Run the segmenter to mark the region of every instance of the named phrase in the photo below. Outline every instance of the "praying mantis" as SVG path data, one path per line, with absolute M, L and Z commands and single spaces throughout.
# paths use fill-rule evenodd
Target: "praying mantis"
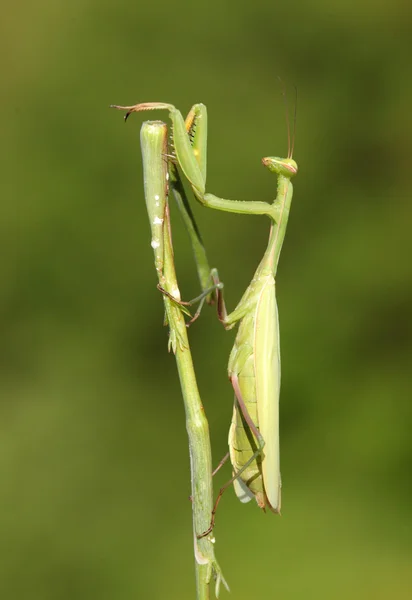
M 211 275 L 215 284 L 219 319 L 227 330 L 239 323 L 239 327 L 229 359 L 228 372 L 235 396 L 232 420 L 229 432 L 229 453 L 234 476 L 220 491 L 212 511 L 212 519 L 209 529 L 199 534 L 198 538 L 208 535 L 213 529 L 216 509 L 224 490 L 233 482 L 236 495 L 243 503 L 255 498 L 260 508 L 280 514 L 281 502 L 281 487 L 279 439 L 279 402 L 281 373 L 280 364 L 279 325 L 275 281 L 280 253 L 285 235 L 293 193 L 292 178 L 299 171 L 289 144 L 288 158 L 266 157 L 262 159 L 263 165 L 277 175 L 277 195 L 272 204 L 259 201 L 243 201 L 223 199 L 206 192 L 207 111 L 203 104 L 194 104 L 185 120 L 180 112 L 171 103 L 149 102 L 130 106 L 113 106 L 118 109 L 127 111 L 125 119 L 133 112 L 163 109 L 168 110 L 172 122 L 173 132 L 174 156 L 171 160 L 177 164 L 190 184 L 197 200 L 204 206 L 228 212 L 252 215 L 267 215 L 271 221 L 270 233 L 267 248 L 250 284 L 234 311 L 227 313 L 217 272 L 213 270 Z M 211 279 L 204 277 L 203 290 Z

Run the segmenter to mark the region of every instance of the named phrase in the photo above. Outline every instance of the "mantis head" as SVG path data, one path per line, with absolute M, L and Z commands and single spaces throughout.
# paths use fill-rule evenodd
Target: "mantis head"
M 286 177 L 290 178 L 296 174 L 298 170 L 297 163 L 291 158 L 284 158 L 284 159 L 277 157 L 266 157 L 262 159 L 262 164 L 267 167 L 270 171 Z

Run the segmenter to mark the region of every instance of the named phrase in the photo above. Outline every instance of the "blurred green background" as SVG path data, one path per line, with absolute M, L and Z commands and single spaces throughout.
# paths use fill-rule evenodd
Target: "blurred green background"
M 69 2 L 25 0 L 2 7 L 1 180 L 0 244 L 2 256 L 0 298 L 0 597 L 12 600 L 194 598 L 194 586 L 188 453 L 183 408 L 173 357 L 167 354 L 161 294 L 157 291 L 143 192 L 138 135 L 144 117 L 134 116 L 125 127 L 120 113 L 108 110 L 108 104 L 158 100 L 172 102 L 186 113 L 193 102 L 205 102 L 209 111 L 208 190 L 227 198 L 272 200 L 276 179 L 260 165 L 261 156 L 287 153 L 286 121 L 277 75 L 287 82 L 293 111 L 293 84 L 299 88 L 295 156 L 300 168 L 278 278 L 282 349 L 281 443 L 283 486 L 283 517 L 262 514 L 255 505 L 240 505 L 231 490 L 221 503 L 216 525 L 216 551 L 235 598 L 404 599 L 412 597 L 411 280 L 411 25 L 409 3 L 401 0 L 256 2 L 212 0 L 206 3 L 75 0 Z M 267 220 L 221 213 L 195 207 L 211 263 L 218 266 L 226 287 L 228 308 L 233 308 L 253 274 L 268 238 Z M 200 389 L 211 427 L 215 464 L 225 453 L 233 399 L 225 368 L 235 333 L 225 333 L 209 309 L 190 332 Z M 186 235 L 175 209 L 172 216 L 177 267 L 183 297 L 193 297 L 199 289 Z M 217 476 L 217 486 L 229 477 L 228 467 Z

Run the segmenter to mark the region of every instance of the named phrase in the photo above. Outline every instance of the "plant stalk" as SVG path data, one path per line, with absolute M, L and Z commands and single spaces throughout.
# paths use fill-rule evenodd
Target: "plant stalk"
M 143 161 L 145 196 L 152 233 L 152 246 L 154 250 L 156 269 L 160 286 L 170 294 L 176 301 L 163 294 L 167 322 L 169 326 L 169 348 L 174 352 L 184 401 L 190 458 L 194 549 L 197 593 L 197 600 L 209 600 L 209 583 L 213 577 L 216 583 L 215 592 L 217 597 L 221 581 L 227 587 L 214 553 L 214 538 L 212 534 L 200 539 L 196 537 L 209 528 L 213 504 L 212 466 L 209 427 L 198 389 L 187 333 L 187 329 L 181 306 L 179 305 L 180 297 L 175 268 L 171 235 L 168 200 L 167 135 L 167 126 L 159 121 L 144 122 L 141 131 L 141 144 Z

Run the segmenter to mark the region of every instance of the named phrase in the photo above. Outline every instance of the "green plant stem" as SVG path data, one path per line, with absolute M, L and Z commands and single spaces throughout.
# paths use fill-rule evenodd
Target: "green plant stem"
M 169 349 L 174 350 L 184 402 L 189 446 L 191 474 L 193 529 L 197 595 L 197 600 L 209 600 L 209 584 L 212 577 L 216 580 L 216 595 L 218 595 L 221 581 L 227 586 L 214 554 L 214 539 L 212 534 L 197 540 L 197 536 L 209 528 L 213 504 L 212 469 L 209 429 L 197 385 L 184 316 L 178 303 L 180 296 L 174 262 L 169 215 L 168 199 L 167 168 L 165 157 L 165 149 L 167 138 L 167 129 L 164 123 L 157 121 L 143 123 L 141 134 L 141 143 L 143 159 L 145 196 L 152 232 L 152 245 L 155 255 L 155 264 L 160 286 L 176 299 L 176 303 L 167 295 L 163 296 L 166 313 L 166 319 L 169 325 Z M 162 218 L 162 228 L 163 239 L 159 239 L 159 222 Z

